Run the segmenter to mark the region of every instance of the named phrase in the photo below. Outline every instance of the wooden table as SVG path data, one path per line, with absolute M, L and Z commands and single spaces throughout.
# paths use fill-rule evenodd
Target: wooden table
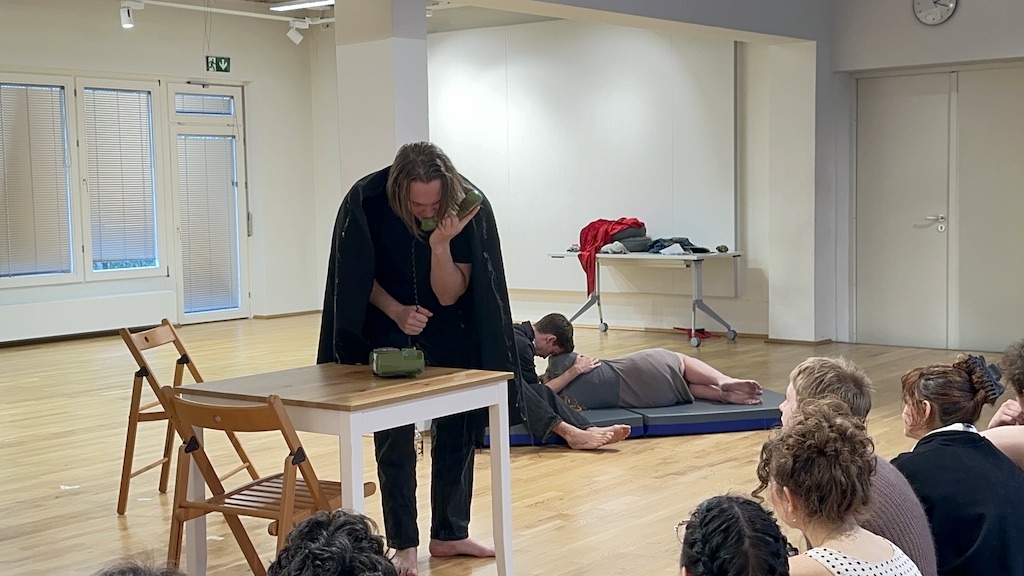
M 512 576 L 509 426 L 507 384 L 514 374 L 505 372 L 429 367 L 416 378 L 386 379 L 373 376 L 368 366 L 323 364 L 183 386 L 180 395 L 194 401 L 230 405 L 264 403 L 271 393 L 279 396 L 297 430 L 339 436 L 341 479 L 343 486 L 343 508 L 364 512 L 363 484 L 364 480 L 362 435 L 368 433 L 485 407 L 489 409 L 493 534 L 498 572 L 501 576 Z M 203 576 L 206 572 L 206 532 L 205 515 L 186 523 L 187 573 L 191 576 Z M 206 484 L 194 463 L 190 478 L 189 495 L 194 498 L 206 493 Z M 202 429 L 195 432 L 202 441 Z

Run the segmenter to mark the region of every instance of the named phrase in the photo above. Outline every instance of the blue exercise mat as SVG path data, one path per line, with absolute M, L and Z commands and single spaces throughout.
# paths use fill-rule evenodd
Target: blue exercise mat
M 694 403 L 655 408 L 606 409 L 583 411 L 584 415 L 596 426 L 608 426 L 614 424 L 629 424 L 632 428 L 630 438 L 649 436 L 666 436 L 770 429 L 781 424 L 781 413 L 779 407 L 786 396 L 766 389 L 762 395 L 763 403 L 758 405 L 743 405 L 725 404 L 698 399 Z M 546 443 L 529 434 L 523 425 L 516 425 L 510 429 L 510 446 L 553 444 L 565 444 L 564 440 L 554 434 Z M 485 431 L 484 444 L 489 446 L 489 434 Z

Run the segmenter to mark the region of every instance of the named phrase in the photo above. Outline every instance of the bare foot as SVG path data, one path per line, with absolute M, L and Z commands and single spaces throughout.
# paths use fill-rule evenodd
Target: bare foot
M 580 450 L 593 450 L 611 442 L 614 435 L 610 428 L 603 428 L 593 427 L 583 430 L 574 427 L 564 431 L 563 436 L 570 448 Z
M 723 382 L 718 385 L 721 395 L 722 401 L 727 403 L 752 405 L 762 403 L 761 396 L 763 392 L 760 384 L 755 381 L 751 380 L 730 379 Z
M 587 430 L 603 430 L 610 431 L 612 435 L 611 439 L 605 444 L 610 444 L 618 442 L 628 437 L 631 433 L 631 428 L 629 425 L 621 424 L 616 424 L 608 427 L 596 428 L 591 428 Z
M 398 576 L 418 576 L 417 548 L 411 547 L 396 551 L 392 561 L 396 568 Z
M 468 538 L 460 540 L 447 541 L 432 539 L 429 544 L 429 551 L 432 557 L 470 556 L 486 558 L 495 556 L 495 552 L 493 547 L 487 546 Z

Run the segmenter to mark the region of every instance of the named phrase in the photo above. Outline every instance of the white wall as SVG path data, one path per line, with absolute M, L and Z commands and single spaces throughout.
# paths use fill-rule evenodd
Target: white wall
M 619 1 L 615 0 L 463 0 L 469 4 L 549 16 L 625 25 L 663 28 L 670 24 L 696 34 L 725 36 L 735 40 L 781 44 L 793 38 L 815 41 L 814 83 L 815 95 L 814 108 L 813 187 L 800 201 L 814 204 L 813 230 L 790 244 L 771 248 L 795 253 L 792 262 L 811 262 L 815 270 L 809 276 L 800 269 L 772 269 L 770 283 L 783 278 L 802 277 L 803 282 L 789 284 L 791 306 L 773 310 L 772 314 L 793 318 L 800 317 L 806 325 L 793 332 L 770 332 L 770 336 L 782 339 L 807 339 L 807 334 L 813 334 L 813 340 L 828 338 L 849 339 L 849 273 L 851 252 L 847 246 L 836 243 L 849 237 L 850 226 L 850 153 L 848 124 L 851 120 L 848 94 L 850 77 L 831 71 L 835 3 L 816 0 L 778 0 L 771 2 L 756 2 L 749 0 L 719 0 L 715 2 L 667 2 L 656 0 Z M 860 3 L 845 3 L 854 7 Z
M 703 246 L 736 245 L 734 47 L 732 40 L 698 39 L 681 33 L 567 21 L 558 21 L 430 35 L 429 44 L 431 138 L 449 153 L 461 170 L 489 195 L 498 218 L 514 312 L 522 319 L 557 309 L 570 314 L 585 295 L 585 278 L 577 260 L 552 260 L 547 256 L 579 241 L 579 230 L 593 219 L 633 216 L 645 222 L 651 237 L 682 235 Z M 682 324 L 685 301 L 676 295 L 690 293 L 690 271 L 606 268 L 601 287 L 614 326 L 669 327 Z M 732 295 L 732 265 L 717 261 L 707 266 L 706 288 L 710 294 Z M 767 326 L 754 320 L 743 329 L 764 332 Z M 740 292 L 763 304 L 766 296 Z
M 836 70 L 853 71 L 1022 58 L 1024 53 L 1024 5 L 1018 0 L 989 0 L 961 3 L 948 21 L 938 26 L 927 26 L 918 22 L 907 2 L 894 2 L 890 0 L 859 0 L 836 3 L 836 42 L 833 63 Z
M 250 209 L 254 217 L 254 236 L 250 240 L 250 271 L 254 314 L 275 314 L 319 308 L 311 283 L 324 262 L 315 258 L 314 227 L 309 225 L 314 211 L 309 40 L 298 47 L 285 37 L 286 23 L 214 14 L 210 22 L 209 53 L 232 57 L 232 73 L 216 76 L 212 81 L 245 84 Z M 136 28 L 126 31 L 120 27 L 116 3 L 105 0 L 4 0 L 0 5 L 0 69 L 21 72 L 56 72 L 127 78 L 200 79 L 206 76 L 204 65 L 204 15 L 200 12 L 152 6 L 135 13 Z M 166 292 L 173 289 L 174 277 L 143 280 L 0 290 L 0 341 L 158 322 L 162 316 L 177 318 L 176 305 Z M 48 319 L 45 330 L 37 327 L 39 305 L 59 301 L 68 315 L 84 314 L 95 322 Z M 129 294 L 147 305 L 121 306 L 116 295 Z M 252 9 L 251 3 L 221 1 L 218 7 Z
M 510 288 L 578 290 L 583 284 L 582 273 L 569 273 L 563 261 L 551 261 L 546 255 L 579 241 L 579 230 L 596 218 L 636 217 L 645 222 L 651 237 L 686 236 L 702 246 L 735 245 L 734 106 L 733 42 L 697 40 L 655 31 L 563 21 L 556 21 L 431 35 L 429 42 L 430 137 L 449 153 L 462 171 L 493 198 L 504 245 L 506 272 Z M 652 282 L 646 292 L 672 292 L 671 276 L 645 273 L 630 275 L 628 282 Z M 621 283 L 612 278 L 603 288 L 614 291 Z

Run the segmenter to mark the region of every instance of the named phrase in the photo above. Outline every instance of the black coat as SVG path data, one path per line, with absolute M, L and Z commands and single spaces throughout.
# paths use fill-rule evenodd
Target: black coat
M 336 219 L 328 268 L 317 363 L 367 364 L 371 347 L 366 331 L 366 314 L 375 275 L 374 249 L 363 203 L 368 198 L 385 194 L 389 167 L 362 178 L 354 185 L 343 200 Z M 472 267 L 469 287 L 474 305 L 476 333 L 464 335 L 465 346 L 475 346 L 479 365 L 465 367 L 518 373 L 518 368 L 509 301 L 497 228 L 490 203 L 485 196 L 482 208 L 466 227 L 471 230 Z M 522 421 L 517 379 L 509 380 L 509 407 L 511 425 Z

